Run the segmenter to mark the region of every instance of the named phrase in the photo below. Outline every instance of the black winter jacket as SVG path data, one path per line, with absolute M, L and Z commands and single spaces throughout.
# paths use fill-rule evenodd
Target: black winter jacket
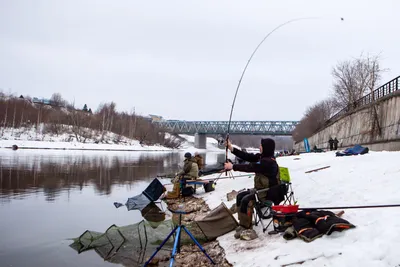
M 248 172 L 252 172 L 261 174 L 268 177 L 269 183 L 269 187 L 273 186 L 278 184 L 277 175 L 279 171 L 279 167 L 274 157 L 265 156 L 259 153 L 255 154 L 242 151 L 234 148 L 232 152 L 234 155 L 250 163 L 248 164 L 233 164 L 233 170 L 235 171 Z

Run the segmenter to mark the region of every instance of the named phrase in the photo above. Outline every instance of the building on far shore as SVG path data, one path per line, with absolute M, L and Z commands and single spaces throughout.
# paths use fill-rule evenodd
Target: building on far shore
M 164 120 L 162 116 L 157 115 L 149 114 L 150 119 L 151 117 L 152 122 L 157 122 L 162 121 Z
M 51 101 L 49 99 L 41 98 L 33 97 L 32 100 L 33 103 L 43 104 L 47 105 L 51 105 Z

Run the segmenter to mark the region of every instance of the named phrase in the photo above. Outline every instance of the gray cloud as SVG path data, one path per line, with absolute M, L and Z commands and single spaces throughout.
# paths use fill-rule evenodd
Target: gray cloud
M 0 89 L 33 96 L 50 97 L 53 92 L 59 92 L 69 101 L 75 100 L 76 105 L 81 106 L 86 103 L 95 110 L 100 102 L 115 101 L 119 110 L 129 111 L 134 107 L 142 114 L 159 114 L 169 119 L 202 120 L 228 120 L 233 97 L 241 72 L 254 48 L 268 32 L 281 23 L 290 19 L 300 17 L 321 17 L 317 19 L 296 22 L 279 29 L 264 43 L 250 64 L 237 98 L 233 120 L 299 120 L 307 106 L 329 95 L 332 82 L 330 70 L 338 61 L 357 56 L 363 53 L 382 54 L 382 66 L 391 70 L 384 74 L 383 83 L 400 74 L 398 45 L 400 37 L 397 33 L 399 3 L 394 1 L 278 1 L 190 1 L 107 1 L 103 0 L 83 1 L 29 1 L 0 1 Z

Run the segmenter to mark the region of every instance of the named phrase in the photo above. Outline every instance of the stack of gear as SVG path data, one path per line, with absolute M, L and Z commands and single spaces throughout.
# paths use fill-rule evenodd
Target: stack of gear
M 369 152 L 369 148 L 368 147 L 364 147 L 358 144 L 353 147 L 345 149 L 343 152 L 336 152 L 336 156 L 344 156 L 361 155 L 366 154 Z
M 285 239 L 290 240 L 298 237 L 302 239 L 307 242 L 310 242 L 324 235 L 324 234 L 329 235 L 336 231 L 342 231 L 348 229 L 355 228 L 355 226 L 346 220 L 339 217 L 334 213 L 330 211 L 320 210 L 314 210 L 310 211 L 305 210 L 295 213 L 285 217 L 286 221 L 285 222 L 286 224 L 284 236 Z
M 275 205 L 277 206 L 272 206 L 272 219 L 274 230 L 268 233 L 271 234 L 275 234 L 281 232 L 285 232 L 285 231 L 288 227 L 292 226 L 293 221 L 296 216 L 298 212 L 298 205 Z

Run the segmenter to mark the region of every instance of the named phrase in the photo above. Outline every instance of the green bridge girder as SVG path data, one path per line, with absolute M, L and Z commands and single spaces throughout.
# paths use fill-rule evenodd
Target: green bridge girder
M 295 126 L 300 122 L 296 121 L 231 121 L 230 130 L 230 134 L 257 135 L 268 135 L 291 136 Z M 162 129 L 169 132 L 179 134 L 193 134 L 197 133 L 202 134 L 226 134 L 228 130 L 228 121 L 191 121 L 169 120 L 164 120 L 160 121 L 152 121 Z

